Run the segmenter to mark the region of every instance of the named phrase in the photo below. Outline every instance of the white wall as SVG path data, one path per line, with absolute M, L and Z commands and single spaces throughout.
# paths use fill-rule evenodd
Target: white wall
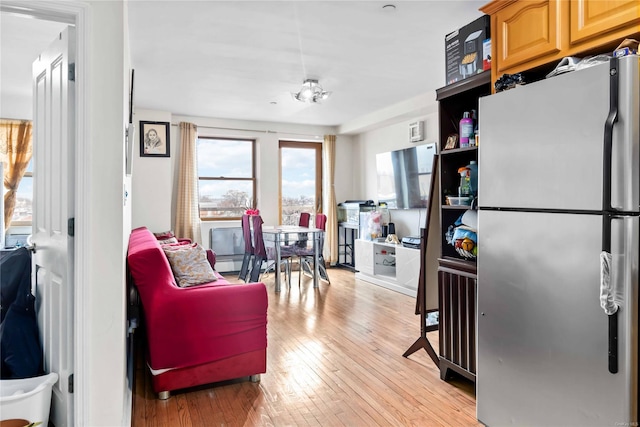
M 323 135 L 335 133 L 335 128 L 318 126 L 246 121 L 172 115 L 167 112 L 148 110 L 136 110 L 135 126 L 139 129 L 139 120 L 166 121 L 176 124 L 183 121 L 198 125 L 198 134 L 204 136 L 256 139 L 257 205 L 266 224 L 278 224 L 279 158 L 278 141 L 284 139 L 302 141 L 322 141 Z M 133 211 L 133 227 L 146 226 L 153 231 L 173 229 L 175 225 L 175 196 L 177 192 L 178 164 L 180 149 L 180 138 L 178 126 L 171 126 L 171 159 L 139 158 L 139 152 L 134 155 L 134 167 L 133 192 L 136 196 Z M 352 136 L 338 136 L 336 142 L 336 197 L 338 201 L 352 197 L 354 189 L 352 167 L 355 162 L 352 153 Z M 205 247 L 209 248 L 209 231 L 212 227 L 239 226 L 239 221 L 203 221 L 202 226 L 202 242 Z M 167 163 L 160 164 L 165 159 Z
M 6 94 L 2 94 L 1 109 L 2 118 L 11 118 L 27 120 L 32 120 L 33 114 L 32 96 L 21 96 L 17 94 Z
M 106 426 L 129 425 L 130 407 L 125 380 L 125 255 L 131 221 L 131 209 L 124 204 L 124 189 L 129 180 L 124 177 L 124 119 L 127 115 L 125 99 L 128 86 L 129 52 L 125 2 L 82 1 L 60 2 L 23 1 L 18 6 L 44 13 L 51 11 L 56 15 L 82 16 L 82 21 L 78 23 L 78 58 L 83 60 L 77 70 L 76 88 L 80 87 L 77 108 L 86 119 L 79 124 L 79 137 L 76 143 L 77 161 L 76 176 L 81 177 L 75 199 L 83 198 L 76 206 L 76 272 L 80 271 L 83 279 L 75 283 L 77 317 L 74 321 L 76 337 L 75 350 L 75 385 L 76 425 Z M 2 112 L 4 117 L 32 119 L 32 96 L 6 96 L 2 96 Z
M 278 205 L 269 201 L 276 201 L 278 196 L 278 140 L 286 139 L 317 141 L 322 139 L 322 135 L 335 132 L 335 128 L 184 116 L 173 115 L 169 112 L 138 109 L 135 114 L 136 136 L 136 148 L 134 152 L 134 175 L 132 191 L 134 195 L 132 227 L 146 226 L 153 231 L 173 229 L 175 225 L 175 196 L 177 189 L 178 161 L 180 146 L 178 126 L 171 126 L 171 158 L 139 158 L 139 120 L 171 122 L 175 124 L 185 121 L 197 124 L 199 135 L 207 136 L 241 138 L 255 138 L 257 142 L 257 204 L 266 223 L 275 224 L 278 220 Z M 338 135 L 336 143 L 336 203 L 348 200 L 377 200 L 376 154 L 404 148 L 415 145 L 408 140 L 408 124 L 416 120 L 424 120 L 425 140 L 417 144 L 438 142 L 437 104 L 435 100 L 429 105 L 424 105 L 421 110 L 427 113 L 354 135 Z M 417 236 L 424 225 L 426 209 L 412 209 L 408 210 L 391 210 L 391 220 L 396 226 L 396 234 L 400 237 L 411 235 Z M 202 225 L 202 242 L 205 247 L 209 247 L 209 231 L 211 227 L 239 226 L 239 221 L 205 221 Z M 321 139 L 314 139 L 313 135 L 318 135 Z
M 179 148 L 176 137 L 178 132 L 170 132 L 170 151 L 171 157 L 140 157 L 140 140 L 142 132 L 140 121 L 171 122 L 171 113 L 147 110 L 135 110 L 134 119 L 134 127 L 135 125 L 132 170 L 132 188 L 131 192 L 132 202 L 132 228 L 145 226 L 153 232 L 159 232 L 172 229 L 172 217 L 171 202 L 173 186 L 173 180 L 172 167 Z
M 357 199 L 377 201 L 376 154 L 401 149 L 420 144 L 424 144 L 438 141 L 439 130 L 438 125 L 437 102 L 433 101 L 431 105 L 425 105 L 423 110 L 431 112 L 359 134 L 355 136 L 354 157 L 358 159 L 359 168 L 354 176 L 356 188 Z M 390 221 L 396 225 L 396 233 L 400 239 L 405 236 L 420 236 L 420 228 L 425 227 L 426 209 L 417 209 L 401 210 L 395 209 L 390 211 Z M 414 144 L 409 141 L 409 123 L 417 120 L 424 120 L 425 140 Z
M 123 184 L 124 188 L 123 203 L 124 207 L 123 211 L 122 244 L 122 250 L 125 255 L 128 250 L 128 243 L 132 221 L 132 211 L 133 213 L 132 198 L 132 179 L 131 175 L 127 176 L 126 171 L 127 144 L 125 142 L 122 147 L 124 154 L 122 154 L 123 176 Z M 131 71 L 128 19 L 128 9 L 126 6 L 123 11 L 124 13 L 124 37 L 123 41 L 124 47 L 123 70 L 122 70 L 124 86 L 122 89 L 123 93 L 122 101 L 124 105 L 123 112 L 123 123 L 129 123 L 129 98 Z M 134 385 L 128 381 L 127 370 L 127 359 L 128 357 L 126 343 L 124 349 L 125 350 L 124 357 L 125 380 L 123 384 L 123 416 L 120 425 L 127 426 L 131 425 L 132 406 Z M 128 294 L 126 291 L 124 295 L 122 310 L 126 316 Z M 123 268 L 126 272 L 126 254 L 123 258 Z M 136 370 L 135 365 L 130 368 Z M 128 322 L 126 326 L 128 329 Z
M 83 353 L 84 364 L 76 375 L 84 403 L 82 420 L 76 420 L 78 425 L 109 426 L 121 425 L 127 411 L 125 394 L 125 262 L 130 220 L 124 207 L 124 135 L 128 86 L 127 71 L 129 67 L 125 10 L 126 2 L 90 1 L 86 25 L 89 39 L 85 51 L 88 61 L 86 65 L 86 95 L 81 106 L 86 112 L 89 140 L 77 142 L 85 146 L 79 151 L 86 153 L 83 158 L 87 163 L 79 165 L 87 179 L 82 184 L 84 196 L 89 199 L 88 212 L 82 212 L 77 222 L 77 230 L 86 234 L 83 239 L 89 246 L 83 255 L 84 267 L 89 279 L 86 283 L 76 283 L 85 304 L 81 309 L 84 317 L 76 320 L 76 326 L 81 325 L 81 347 L 76 350 Z

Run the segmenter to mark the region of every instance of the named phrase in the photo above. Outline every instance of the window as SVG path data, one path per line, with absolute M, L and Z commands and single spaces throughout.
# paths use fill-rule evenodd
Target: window
M 280 220 L 282 225 L 297 225 L 300 212 L 309 212 L 312 216 L 316 213 L 321 212 L 322 200 L 322 145 L 318 143 L 285 141 L 280 141 L 280 174 L 281 178 L 280 187 Z
M 197 144 L 199 187 L 199 204 L 200 216 L 201 220 L 239 219 L 247 208 L 255 208 L 255 141 L 243 139 L 230 139 L 199 137 Z
M 12 226 L 32 226 L 33 204 L 33 168 L 32 170 L 33 161 L 30 161 L 28 166 L 17 188 L 15 206 L 11 222 Z M 4 189 L 5 194 L 8 190 Z

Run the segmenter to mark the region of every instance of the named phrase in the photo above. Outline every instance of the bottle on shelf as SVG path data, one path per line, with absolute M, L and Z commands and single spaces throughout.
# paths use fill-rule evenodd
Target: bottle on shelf
M 465 166 L 469 169 L 469 173 L 470 183 L 471 194 L 475 197 L 477 196 L 478 188 L 478 182 L 477 184 L 478 176 L 478 166 L 476 161 L 472 160 L 469 165 Z
M 470 114 L 473 124 L 473 131 L 469 138 L 469 146 L 477 146 L 478 122 L 477 112 L 474 108 L 472 111 L 471 109 L 471 116 Z
M 472 195 L 472 192 L 470 182 L 470 176 L 471 170 L 467 167 L 462 167 L 457 170 L 460 175 L 460 185 L 458 189 L 458 197 L 468 197 Z
M 463 113 L 463 117 L 460 121 L 459 129 L 460 133 L 459 143 L 461 148 L 468 147 L 470 142 L 470 138 L 472 137 L 474 132 L 473 125 L 473 120 L 470 116 L 470 112 L 467 111 Z

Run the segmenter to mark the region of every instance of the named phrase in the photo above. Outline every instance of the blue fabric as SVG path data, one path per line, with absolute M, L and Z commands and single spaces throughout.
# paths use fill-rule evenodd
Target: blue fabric
M 4 311 L 6 303 L 10 298 L 4 294 L 9 295 L 11 290 L 16 286 L 17 290 L 14 300 L 9 305 L 0 327 L 1 379 L 17 379 L 33 377 L 43 373 L 42 353 L 35 310 L 35 298 L 31 292 L 31 254 L 26 248 L 21 248 L 0 259 L 0 275 L 2 279 L 2 305 Z
M 454 242 L 457 240 L 467 238 L 471 240 L 475 243 L 477 243 L 477 234 L 474 232 L 469 230 L 463 229 L 462 229 L 458 227 L 454 231 L 452 242 L 456 243 Z
M 31 258 L 28 249 L 24 248 L 5 250 L 0 251 L 0 323 L 4 320 L 9 308 L 16 299 L 20 285 L 26 281 L 30 287 L 31 264 Z

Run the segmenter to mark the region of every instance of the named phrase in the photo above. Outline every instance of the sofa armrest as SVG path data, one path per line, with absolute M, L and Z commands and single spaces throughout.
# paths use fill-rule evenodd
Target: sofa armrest
M 157 292 L 144 308 L 149 347 L 149 362 L 152 369 L 176 368 L 196 365 L 226 358 L 235 355 L 267 348 L 266 332 L 268 299 L 264 283 L 255 283 L 232 285 L 218 285 L 214 283 L 187 288 L 175 288 L 165 292 Z

